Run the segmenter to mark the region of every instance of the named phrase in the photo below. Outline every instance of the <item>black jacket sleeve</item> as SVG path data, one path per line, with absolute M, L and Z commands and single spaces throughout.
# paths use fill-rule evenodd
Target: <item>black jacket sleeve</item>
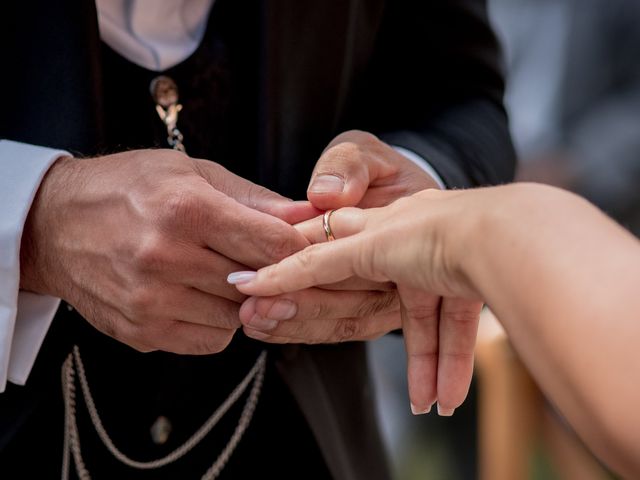
M 367 127 L 388 143 L 404 147 L 420 155 L 434 167 L 449 188 L 496 184 L 512 180 L 515 167 L 515 155 L 509 133 L 507 116 L 502 103 L 504 87 L 499 46 L 490 26 L 484 0 L 395 0 L 387 3 L 373 58 L 362 86 L 361 111 L 366 111 L 366 118 L 375 120 Z

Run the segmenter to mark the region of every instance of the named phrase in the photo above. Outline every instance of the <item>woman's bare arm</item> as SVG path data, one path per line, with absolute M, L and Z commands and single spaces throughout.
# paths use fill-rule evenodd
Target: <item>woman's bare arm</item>
M 419 303 L 435 294 L 464 301 L 485 300 L 503 324 L 515 347 L 546 394 L 596 452 L 617 471 L 628 476 L 640 474 L 640 242 L 589 203 L 563 190 L 532 184 L 517 184 L 465 191 L 425 191 L 381 209 L 345 209 L 334 212 L 331 222 L 338 241 L 315 245 L 270 267 L 260 270 L 256 277 L 238 287 L 245 294 L 266 296 L 339 281 L 353 276 L 395 283 L 409 312 L 402 321 L 409 355 L 410 395 L 413 403 L 420 403 L 425 394 L 420 383 L 443 371 L 429 363 L 410 361 L 421 356 L 420 345 L 433 344 L 432 314 Z M 456 340 L 460 346 L 474 342 L 476 329 L 440 318 L 436 351 Z M 310 238 L 322 231 L 320 219 L 298 227 Z M 438 402 L 450 392 L 442 392 L 438 377 Z

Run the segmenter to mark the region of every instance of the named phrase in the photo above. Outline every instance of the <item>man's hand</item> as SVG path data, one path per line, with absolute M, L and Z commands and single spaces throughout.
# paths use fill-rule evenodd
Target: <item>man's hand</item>
M 390 289 L 389 285 L 366 283 L 355 278 L 340 284 L 342 290 L 319 288 L 268 298 L 250 298 L 243 304 L 240 314 L 245 333 L 250 337 L 273 343 L 332 343 L 350 340 L 367 340 L 381 336 L 401 326 L 400 304 L 395 289 Z M 308 191 L 308 198 L 320 211 L 348 206 L 357 206 L 364 208 L 385 206 L 397 199 L 428 188 L 439 188 L 435 180 L 418 166 L 373 135 L 359 131 L 350 131 L 337 136 L 324 151 L 314 170 Z M 312 244 L 327 240 L 321 227 L 317 221 L 301 223 L 298 228 Z
M 309 242 L 290 225 L 314 214 L 315 210 L 306 202 L 293 202 L 241 178 L 212 162 L 194 159 L 170 150 L 141 150 L 85 160 L 64 158 L 55 163 L 42 183 L 27 220 L 21 246 L 21 289 L 60 297 L 72 305 L 100 331 L 141 351 L 162 350 L 179 353 L 200 354 L 219 352 L 227 346 L 239 325 L 238 308 L 244 297 L 224 282 L 227 273 L 249 266 L 254 268 L 270 264 L 305 247 Z
M 431 188 L 439 188 L 437 182 L 421 168 L 372 134 L 359 131 L 348 131 L 336 137 L 324 151 L 313 172 L 308 191 L 308 199 L 318 209 L 325 210 L 356 206 L 360 208 L 366 208 L 386 206 L 399 198 L 411 195 L 419 191 Z

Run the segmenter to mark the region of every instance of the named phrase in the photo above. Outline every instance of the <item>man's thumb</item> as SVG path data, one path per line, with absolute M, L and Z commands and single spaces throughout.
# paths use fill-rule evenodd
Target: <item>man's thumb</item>
M 369 187 L 370 179 L 367 163 L 363 161 L 362 156 L 356 147 L 348 143 L 339 143 L 325 151 L 316 165 L 307 192 L 308 200 L 317 208 L 321 210 L 334 209 L 358 205 L 366 193 Z

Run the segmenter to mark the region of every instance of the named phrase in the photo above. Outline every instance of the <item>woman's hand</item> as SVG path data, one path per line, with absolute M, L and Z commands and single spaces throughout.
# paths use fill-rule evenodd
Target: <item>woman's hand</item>
M 463 401 L 470 378 L 479 299 L 486 301 L 504 326 L 512 345 L 548 398 L 601 458 L 625 477 L 637 478 L 640 467 L 638 448 L 640 444 L 640 390 L 630 378 L 637 378 L 640 367 L 637 342 L 640 337 L 638 282 L 640 275 L 640 249 L 638 240 L 583 199 L 562 190 L 535 184 L 515 184 L 464 191 L 425 191 L 382 208 L 369 210 L 340 209 L 331 216 L 331 226 L 338 241 L 310 246 L 276 265 L 254 272 L 238 272 L 229 278 L 247 295 L 270 296 L 315 285 L 323 285 L 355 277 L 396 284 L 402 303 L 402 319 L 409 358 L 410 397 L 416 411 L 426 410 L 435 398 L 446 414 Z M 297 226 L 311 242 L 324 240 L 321 218 Z
M 472 374 L 473 356 L 478 319 L 482 304 L 477 293 L 467 280 L 458 264 L 459 252 L 463 252 L 469 225 L 460 225 L 456 218 L 468 202 L 457 192 L 427 190 L 399 200 L 386 207 L 365 210 L 346 208 L 335 211 L 331 217 L 331 227 L 337 241 L 313 245 L 275 265 L 260 270 L 255 274 L 246 271 L 229 278 L 242 293 L 254 296 L 273 296 L 314 286 L 333 284 L 355 277 L 378 282 L 392 282 L 397 286 L 401 301 L 402 322 L 408 357 L 409 394 L 414 413 L 426 413 L 437 400 L 440 415 L 451 415 L 466 397 Z M 326 241 L 320 217 L 297 226 L 307 237 L 316 242 Z

